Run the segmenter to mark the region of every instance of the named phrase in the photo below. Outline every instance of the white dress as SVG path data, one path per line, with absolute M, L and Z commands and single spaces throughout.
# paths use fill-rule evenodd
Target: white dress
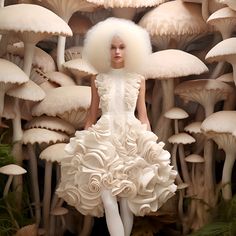
M 127 198 L 129 207 L 135 215 L 142 216 L 152 211 L 154 212 L 174 194 L 176 190 L 176 186 L 174 183 L 176 173 L 170 165 L 170 156 L 169 152 L 163 149 L 164 143 L 161 142 L 157 143 L 157 137 L 154 133 L 147 131 L 147 127 L 138 120 L 135 116 L 136 103 L 142 78 L 140 75 L 127 73 L 120 69 L 113 69 L 107 74 L 100 74 L 96 77 L 95 82 L 100 99 L 100 106 L 102 114 L 99 120 L 87 130 L 77 131 L 66 146 L 66 150 L 69 156 L 63 159 L 61 166 L 61 181 L 57 191 L 58 195 L 84 215 L 90 215 L 99 217 L 103 216 L 104 212 L 103 204 L 100 196 L 102 188 L 110 189 L 114 196 Z

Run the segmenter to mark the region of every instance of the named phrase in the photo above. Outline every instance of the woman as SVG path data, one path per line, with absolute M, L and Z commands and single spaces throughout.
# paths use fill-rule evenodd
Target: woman
M 131 21 L 113 18 L 109 18 L 93 27 L 88 33 L 85 42 L 83 56 L 99 73 L 91 82 L 92 96 L 90 110 L 84 131 L 76 131 L 75 137 L 71 138 L 65 149 L 71 156 L 62 161 L 62 176 L 60 185 L 57 191 L 58 195 L 83 214 L 101 217 L 105 213 L 108 229 L 112 236 L 127 236 L 131 233 L 133 222 L 133 215 L 143 216 L 151 211 L 155 211 L 175 193 L 176 187 L 174 181 L 176 174 L 170 165 L 170 153 L 163 149 L 164 144 L 156 142 L 157 136 L 151 132 L 145 105 L 145 81 L 140 74 L 148 56 L 151 52 L 150 40 L 146 31 Z M 97 122 L 97 116 L 100 107 L 103 113 Z M 137 119 L 135 115 L 137 110 Z

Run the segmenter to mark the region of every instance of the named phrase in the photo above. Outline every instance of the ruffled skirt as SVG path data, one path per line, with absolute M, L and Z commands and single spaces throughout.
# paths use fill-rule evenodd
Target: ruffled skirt
M 66 150 L 69 155 L 61 162 L 61 181 L 56 193 L 70 205 L 74 206 L 78 211 L 85 215 L 90 215 L 100 217 L 104 215 L 104 210 L 101 196 L 101 192 L 103 188 L 109 189 L 114 196 L 126 198 L 130 209 L 136 216 L 143 216 L 151 211 L 155 212 L 159 208 L 175 193 L 176 189 L 175 181 L 176 173 L 170 165 L 170 156 L 169 152 L 163 149 L 164 144 L 161 142 L 157 143 L 157 136 L 153 133 L 146 130 L 146 125 L 142 125 L 134 116 L 121 125 L 111 129 L 109 116 L 103 115 L 98 122 L 87 130 L 77 131 L 66 146 Z

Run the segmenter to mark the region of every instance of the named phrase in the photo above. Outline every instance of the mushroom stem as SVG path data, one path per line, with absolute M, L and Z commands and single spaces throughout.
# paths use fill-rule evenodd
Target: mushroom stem
M 180 176 L 179 173 L 177 163 L 176 156 L 177 152 L 178 144 L 174 143 L 172 149 L 171 162 L 172 162 L 171 164 L 173 165 L 173 169 L 177 171 L 176 182 L 178 184 L 183 183 L 183 181 Z
M 0 0 L 0 7 L 4 7 L 4 4 L 5 0 Z
M 32 63 L 34 55 L 35 47 L 35 43 L 24 43 L 24 51 L 25 49 L 24 56 L 24 62 L 23 71 L 29 76 L 30 76 L 32 65 Z
M 30 165 L 30 169 L 31 181 L 33 190 L 33 194 L 35 205 L 35 222 L 38 227 L 40 222 L 41 217 L 40 200 L 40 195 L 38 181 L 38 175 L 37 160 L 33 146 L 30 144 L 28 144 L 27 147 L 28 152 L 30 161 L 29 160 Z
M 4 188 L 3 195 L 4 198 L 6 203 L 6 206 L 8 213 L 9 214 L 11 219 L 15 225 L 15 226 L 18 230 L 20 228 L 11 211 L 11 208 L 6 198 L 9 192 L 10 186 L 12 182 L 13 178 L 13 175 L 9 175 L 7 182 Z
M 4 90 L 0 88 L 0 116 L 1 118 L 3 113 L 4 107 L 4 102 L 5 94 Z M 1 84 L 0 82 L 0 86 L 1 88 Z
M 51 192 L 51 184 L 52 166 L 52 162 L 48 161 L 46 161 L 45 164 L 45 169 L 44 184 L 44 188 L 43 205 L 43 220 L 44 228 L 46 231 L 46 235 L 48 235 L 49 231 L 49 214 L 50 210 Z
M 155 122 L 157 122 L 159 115 L 160 117 L 161 109 L 161 103 L 162 95 L 161 86 L 159 86 L 159 81 L 157 80 L 155 80 L 155 82 L 152 93 L 152 107 L 151 105 L 152 122 L 153 124 L 151 125 L 155 125 Z
M 11 184 L 13 179 L 13 175 L 9 175 L 8 179 L 3 192 L 3 197 L 5 198 L 8 194 L 10 187 Z
M 213 141 L 211 140 L 206 140 L 204 146 L 204 156 L 205 164 L 204 177 L 205 175 L 204 182 L 205 187 L 204 185 L 205 196 L 204 198 L 208 204 L 212 205 L 211 203 L 215 202 L 214 201 L 214 176 L 213 172 L 214 168 L 212 155 L 213 151 Z
M 64 54 L 65 49 L 66 37 L 64 36 L 58 36 L 57 54 L 57 66 L 59 71 L 63 71 L 62 65 L 65 63 L 65 59 Z
M 231 181 L 232 171 L 234 165 L 235 159 L 235 153 L 233 152 L 226 152 L 226 156 L 223 169 L 222 178 L 222 195 L 224 200 L 230 200 L 232 197 Z
M 206 1 L 202 1 L 202 16 L 205 21 L 207 21 L 207 20 L 209 17 L 209 4 L 208 0 L 204 0 Z
M 17 208 L 20 209 L 22 201 L 23 185 L 23 179 L 22 175 L 18 175 L 14 177 L 13 182 L 13 187 L 15 190 L 17 194 Z M 17 165 L 22 166 L 23 159 L 22 150 L 22 146 L 21 142 L 18 141 L 13 144 L 12 153 L 13 156 L 15 160 Z
M 184 182 L 189 184 L 190 188 L 189 186 L 189 190 L 193 188 L 190 185 L 191 185 L 191 181 L 187 166 L 187 164 L 185 160 L 184 148 L 183 144 L 179 144 L 178 148 L 180 161 L 182 174 L 183 174 L 183 178 Z
M 14 103 L 14 111 L 16 114 L 16 115 L 15 119 L 12 120 L 13 130 L 13 137 L 12 139 L 13 143 L 20 141 L 21 141 L 22 137 L 23 137 L 23 133 L 21 123 L 21 119 L 19 103 L 19 99 L 17 98 L 15 98 Z

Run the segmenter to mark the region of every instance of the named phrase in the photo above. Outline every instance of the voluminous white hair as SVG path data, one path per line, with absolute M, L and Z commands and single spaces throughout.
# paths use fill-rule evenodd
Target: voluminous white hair
M 85 39 L 83 48 L 82 57 L 88 61 L 97 71 L 99 73 L 105 73 L 109 71 L 111 67 L 111 58 L 110 53 L 112 37 L 117 36 L 122 40 L 125 45 L 125 62 L 124 69 L 128 72 L 133 72 L 138 73 L 142 71 L 142 67 L 145 63 L 148 57 L 151 53 L 151 45 L 149 35 L 147 31 L 133 22 L 129 20 L 112 17 L 98 23 L 94 26 L 88 31 Z

